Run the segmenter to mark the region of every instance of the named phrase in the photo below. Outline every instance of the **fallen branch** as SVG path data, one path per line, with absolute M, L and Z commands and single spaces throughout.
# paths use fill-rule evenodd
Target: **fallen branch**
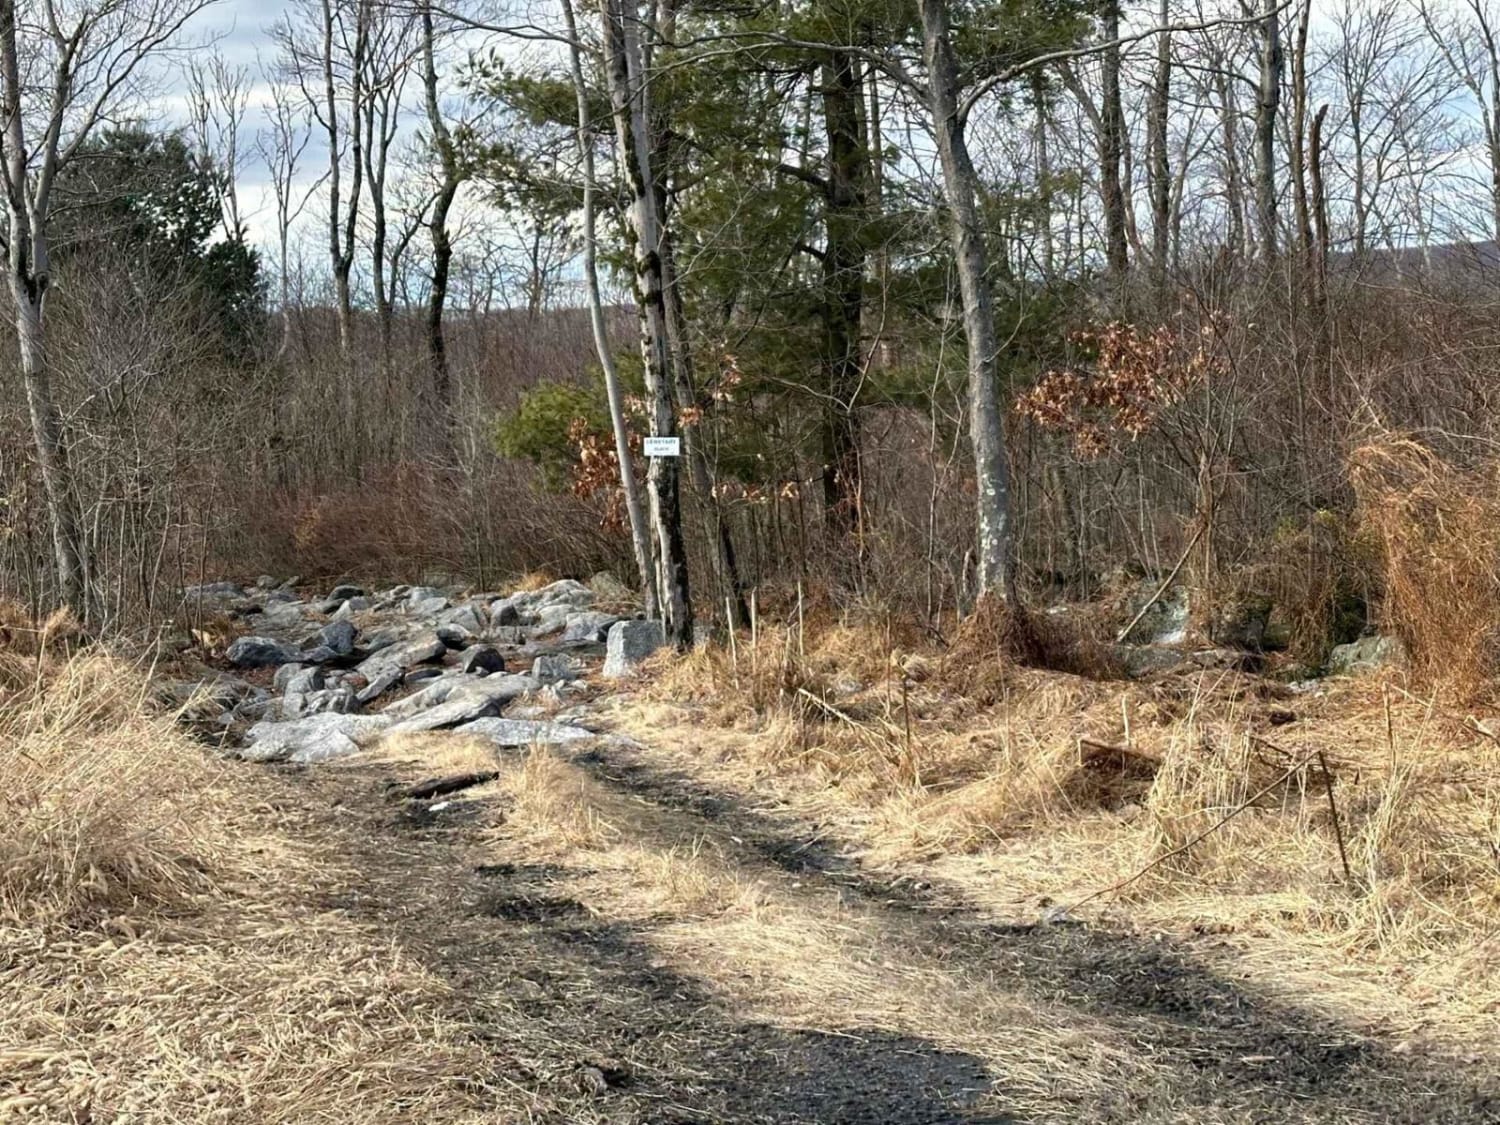
M 1201 521 L 1177 562 L 1161 585 L 1131 621 L 1116 637 L 1116 643 L 1123 643 L 1151 608 L 1156 604 L 1171 585 L 1186 562 L 1204 530 L 1204 525 Z
M 446 795 L 493 781 L 499 777 L 499 771 L 479 771 L 426 780 L 402 789 L 395 790 L 391 795 L 392 799 L 423 800 Z

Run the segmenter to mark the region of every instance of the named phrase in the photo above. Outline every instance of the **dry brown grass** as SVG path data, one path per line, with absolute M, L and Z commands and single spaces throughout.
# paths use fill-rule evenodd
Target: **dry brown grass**
M 1500 463 L 1464 470 L 1447 462 L 1418 442 L 1392 437 L 1363 446 L 1351 457 L 1351 477 L 1359 497 L 1361 517 L 1380 541 L 1384 553 L 1384 616 L 1405 643 L 1418 680 L 1464 703 L 1493 694 L 1500 671 Z
M 1398 673 L 1333 681 L 1308 696 L 1236 672 L 1183 675 L 1152 683 L 1107 682 L 1008 664 L 996 671 L 936 650 L 884 654 L 883 633 L 839 634 L 836 650 L 851 653 L 852 676 L 810 630 L 801 662 L 788 661 L 785 631 L 763 626 L 760 654 L 711 649 L 669 662 L 641 699 L 621 705 L 624 727 L 729 788 L 767 793 L 877 865 L 905 872 L 924 863 L 1010 915 L 1089 900 L 1084 911 L 1185 933 L 1223 933 L 1274 988 L 1318 982 L 1328 1004 L 1364 1021 L 1383 994 L 1387 1018 L 1425 1018 L 1425 1034 L 1463 1038 L 1500 1010 L 1500 978 L 1491 964 L 1500 899 L 1500 751 L 1491 721 L 1447 709 L 1446 694 L 1409 694 Z M 815 669 L 820 686 L 850 680 L 828 707 L 795 704 L 786 669 Z M 1329 810 L 1323 760 L 1332 776 L 1339 825 Z M 817 692 L 813 678 L 799 671 L 794 687 Z
M 381 936 L 323 907 L 326 897 L 359 884 L 365 873 L 341 867 L 297 835 L 276 830 L 276 812 L 262 801 L 267 777 L 229 774 L 151 705 L 141 670 L 98 649 L 66 657 L 56 651 L 64 631 L 42 629 L 0 651 L 6 678 L 0 697 L 0 991 L 0 1120 L 50 1122 L 115 1120 L 200 1122 L 492 1120 L 485 1053 L 469 1040 L 446 986 Z

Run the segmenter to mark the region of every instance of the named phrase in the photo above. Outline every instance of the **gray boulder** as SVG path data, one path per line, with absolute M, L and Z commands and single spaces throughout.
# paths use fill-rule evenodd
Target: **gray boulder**
M 1327 662 L 1327 669 L 1330 674 L 1351 674 L 1370 670 L 1382 666 L 1404 662 L 1406 658 L 1406 649 L 1398 637 L 1383 635 L 1373 635 L 1361 638 L 1351 643 L 1337 646 L 1332 649 Z
M 631 674 L 640 663 L 663 646 L 665 642 L 663 627 L 660 621 L 629 620 L 616 622 L 608 632 L 606 655 L 602 673 L 607 678 L 618 678 Z
M 599 600 L 614 605 L 627 604 L 638 600 L 632 591 L 614 575 L 607 572 L 599 572 L 592 576 L 587 584 Z
M 405 671 L 425 663 L 437 660 L 447 651 L 447 647 L 435 633 L 425 632 L 411 638 L 382 647 L 357 666 L 356 670 L 368 680 L 373 680 L 380 671 L 390 667 Z
M 533 677 L 543 684 L 571 681 L 580 677 L 583 673 L 577 662 L 563 654 L 544 654 L 535 658 L 531 673 Z
M 274 590 L 281 584 L 279 580 L 269 575 L 263 574 L 258 576 L 255 582 L 256 588 L 269 591 Z
M 407 602 L 407 611 L 411 616 L 424 618 L 436 616 L 450 605 L 447 597 L 439 596 L 431 598 Z
M 293 678 L 303 671 L 307 666 L 299 662 L 292 662 L 278 666 L 273 677 L 273 689 L 279 693 L 284 692 Z
M 536 636 L 546 636 L 558 632 L 566 627 L 570 618 L 576 615 L 578 609 L 567 603 L 559 603 L 540 607 L 532 616 L 531 633 Z
M 479 736 L 489 740 L 499 747 L 517 747 L 533 745 L 556 745 L 595 738 L 596 734 L 580 726 L 550 721 L 490 717 L 465 723 L 455 728 L 456 733 Z
M 436 630 L 437 636 L 451 649 L 462 649 L 471 645 L 475 639 L 474 633 L 460 625 L 452 623 L 439 624 Z
M 582 583 L 571 579 L 563 579 L 534 592 L 532 596 L 534 606 L 569 605 L 577 609 L 589 608 L 595 600 L 594 592 Z
M 288 692 L 283 699 L 281 709 L 284 719 L 326 713 L 346 714 L 356 709 L 357 703 L 355 692 L 349 686 L 338 686 L 304 692 Z
M 395 723 L 390 729 L 393 733 L 442 729 L 480 718 L 496 715 L 512 700 L 535 691 L 540 686 L 530 676 L 498 674 L 480 679 L 465 676 L 459 686 L 451 687 L 444 681 L 433 684 L 414 695 L 387 708 L 384 714 L 391 715 L 398 711 L 406 716 Z M 439 699 L 432 706 L 424 705 L 427 699 Z
M 262 636 L 242 636 L 231 643 L 226 652 L 226 658 L 233 666 L 245 668 L 272 667 L 297 661 L 300 654 L 295 648 L 274 639 Z
M 440 615 L 439 620 L 441 624 L 458 626 L 471 634 L 481 633 L 485 627 L 485 620 L 478 608 L 472 604 L 467 603 L 449 609 Z
M 255 724 L 247 734 L 247 745 L 239 751 L 239 756 L 249 761 L 266 762 L 287 761 L 301 763 L 323 762 L 355 754 L 373 742 L 392 722 L 383 715 L 364 716 L 324 712 L 287 721 L 265 721 Z
M 458 664 L 460 671 L 470 674 L 486 675 L 505 671 L 505 662 L 503 657 L 493 646 L 480 644 L 468 647 L 460 654 Z
M 616 615 L 593 611 L 578 611 L 570 614 L 566 619 L 566 624 L 561 639 L 563 643 L 586 642 L 596 643 L 605 640 L 609 628 L 621 619 Z
M 300 661 L 310 664 L 324 664 L 340 658 L 340 654 L 326 645 L 319 644 L 310 649 L 303 651 L 299 657 Z
M 521 624 L 521 616 L 519 608 L 514 598 L 506 598 L 492 602 L 489 608 L 490 619 L 492 626 L 516 626 Z
M 363 705 L 373 701 L 403 681 L 403 670 L 393 667 L 387 667 L 378 672 L 375 676 L 369 679 L 365 687 L 358 691 L 356 696 L 357 702 Z
M 285 695 L 298 694 L 305 695 L 309 693 L 321 690 L 325 684 L 325 674 L 321 666 L 300 667 L 297 672 L 287 677 L 285 683 L 280 689 Z
M 343 620 L 330 623 L 318 631 L 318 639 L 320 644 L 330 649 L 338 656 L 347 656 L 352 654 L 358 631 L 351 621 Z
M 304 605 L 300 602 L 293 601 L 289 602 L 268 603 L 259 614 L 261 627 L 273 630 L 291 630 L 302 624 L 304 619 Z
M 369 610 L 373 604 L 368 597 L 358 596 L 346 600 L 341 604 L 332 609 L 324 609 L 324 613 L 331 613 L 336 620 L 346 620 L 353 617 L 357 613 Z M 324 603 L 325 607 L 332 603 Z

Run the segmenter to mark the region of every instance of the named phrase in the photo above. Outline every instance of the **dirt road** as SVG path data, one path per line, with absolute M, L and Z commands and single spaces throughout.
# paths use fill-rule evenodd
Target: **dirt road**
M 453 986 L 463 1021 L 489 1046 L 493 1071 L 473 1078 L 495 1092 L 495 1120 L 622 1123 L 751 1122 L 901 1123 L 992 1122 L 1500 1122 L 1498 1083 L 1480 1067 L 1401 1054 L 1303 1011 L 1257 998 L 1168 943 L 1073 924 L 1005 925 L 970 906 L 951 888 L 877 879 L 818 842 L 815 828 L 757 808 L 749 795 L 711 792 L 699 779 L 671 772 L 638 744 L 603 742 L 547 753 L 546 775 L 427 800 L 392 799 L 391 768 L 412 781 L 426 766 L 275 767 L 264 779 L 279 826 L 337 855 L 362 881 L 332 891 L 321 907 L 383 932 Z

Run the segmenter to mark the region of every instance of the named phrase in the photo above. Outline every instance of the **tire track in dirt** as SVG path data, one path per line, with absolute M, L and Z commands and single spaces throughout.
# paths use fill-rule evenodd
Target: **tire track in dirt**
M 839 1125 L 1007 1125 L 1018 1118 L 979 1107 L 991 1094 L 992 1078 L 980 1061 L 914 1037 L 873 1030 L 856 1035 L 785 1029 L 742 1017 L 720 1004 L 693 978 L 667 966 L 633 926 L 595 913 L 572 895 L 578 872 L 544 864 L 475 864 L 472 846 L 483 829 L 504 818 L 494 798 L 479 796 L 413 815 L 386 800 L 389 779 L 381 769 L 355 767 L 276 770 L 296 799 L 283 803 L 289 829 L 360 870 L 365 885 L 321 903 L 384 934 L 453 986 L 460 1016 L 494 1052 L 494 1072 L 474 1078 L 495 1090 L 495 1121 L 628 1125 L 835 1123 Z
M 1059 1005 L 1108 1024 L 1157 1064 L 1158 1079 L 1137 1090 L 1116 1090 L 1104 1105 L 1057 1104 L 1056 1120 L 1167 1121 L 1500 1122 L 1500 1087 L 1492 1076 L 1437 1058 L 1397 1055 L 1383 1045 L 1306 1010 L 1253 995 L 1181 947 L 1081 924 L 1005 924 L 989 919 L 952 886 L 892 880 L 860 870 L 859 862 L 820 843 L 810 827 L 758 811 L 741 795 L 716 791 L 693 777 L 654 762 L 648 749 L 623 740 L 605 740 L 567 756 L 601 783 L 682 817 L 812 888 L 822 886 L 854 899 L 931 962 L 954 966 L 1042 1004 Z

